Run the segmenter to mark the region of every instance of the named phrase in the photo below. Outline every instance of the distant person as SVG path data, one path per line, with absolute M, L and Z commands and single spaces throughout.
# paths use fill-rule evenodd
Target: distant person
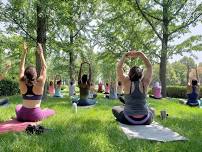
M 102 82 L 99 82 L 98 87 L 98 93 L 102 93 L 103 91 L 102 85 L 103 86 Z
M 84 62 L 82 63 L 81 63 L 78 79 L 78 83 L 80 91 L 80 99 L 76 100 L 73 99 L 73 102 L 77 103 L 78 106 L 88 106 L 96 104 L 96 100 L 94 99 L 89 99 L 88 96 L 89 98 L 89 93 L 91 81 L 91 74 L 92 76 L 91 65 L 89 63 L 85 62 Z M 83 74 L 82 76 L 82 68 L 84 63 L 85 65 L 85 63 L 89 65 L 89 77 L 87 74 Z
M 43 49 L 41 45 L 42 44 L 38 44 L 38 53 L 40 57 L 41 63 L 41 69 L 39 77 L 37 79 L 37 72 L 35 67 L 33 66 L 29 66 L 25 69 L 25 61 L 28 50 L 27 46 L 24 42 L 24 53 L 23 53 L 20 65 L 19 84 L 20 91 L 22 95 L 23 99 L 23 104 L 21 105 L 17 105 L 16 108 L 16 112 L 17 120 L 22 121 L 27 121 L 34 122 L 39 121 L 55 114 L 55 111 L 47 108 L 42 110 L 40 107 L 44 89 L 44 85 L 46 80 L 46 64 L 43 53 Z
M 55 89 L 53 81 L 50 81 L 48 89 L 49 94 L 52 96 L 54 96 L 55 93 Z
M 75 91 L 75 85 L 74 81 L 70 81 L 69 86 L 69 95 L 70 97 L 75 95 L 76 94 Z
M 159 83 L 160 82 L 155 82 L 152 88 L 152 94 L 154 95 L 150 95 L 151 98 L 160 99 L 162 98 L 161 91 L 161 87 Z
M 2 98 L 4 99 L 0 99 L 0 106 L 5 106 L 9 104 L 9 100 L 6 98 Z
M 199 106 L 199 101 L 198 101 L 200 90 L 200 83 L 197 81 L 199 80 L 197 72 L 196 73 L 196 79 L 195 79 L 190 80 L 189 78 L 189 82 L 187 86 L 187 95 L 188 99 L 186 104 L 190 106 Z M 191 80 L 191 84 L 190 82 Z
M 105 89 L 105 93 L 103 94 L 109 94 L 110 92 L 110 85 L 107 83 L 106 82 Z
M 145 57 L 144 53 L 135 51 L 131 51 L 123 55 L 122 59 L 118 62 L 117 71 L 118 79 L 122 82 L 124 91 L 125 106 L 114 106 L 112 110 L 113 114 L 119 122 L 130 125 L 150 125 L 153 120 L 153 113 L 152 113 L 147 105 L 146 98 L 146 93 L 152 77 L 152 66 L 150 62 L 146 56 Z M 143 61 L 146 67 L 144 75 L 143 73 L 143 69 L 137 66 L 132 67 L 129 72 L 127 76 L 124 75 L 123 70 L 123 64 L 126 58 L 131 58 L 135 59 L 139 57 L 142 61 Z
M 57 80 L 55 86 L 55 92 L 54 97 L 63 98 L 63 96 L 61 92 L 62 85 L 62 81 L 61 80 Z
M 111 81 L 110 88 L 109 99 L 117 99 L 117 93 L 116 82 L 115 81 Z
M 91 82 L 89 93 L 89 99 L 95 99 L 97 96 L 95 88 L 95 85 L 92 83 Z

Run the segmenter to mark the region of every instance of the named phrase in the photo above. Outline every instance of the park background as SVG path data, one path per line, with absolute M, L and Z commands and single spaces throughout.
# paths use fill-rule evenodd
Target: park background
M 40 71 L 40 64 L 38 55 L 36 51 L 37 42 L 42 43 L 47 62 L 48 70 L 47 85 L 49 80 L 53 80 L 56 75 L 61 75 L 64 84 L 63 91 L 65 98 L 61 99 L 55 99 L 48 97 L 42 103 L 42 107 L 48 107 L 52 108 L 57 112 L 56 116 L 44 121 L 43 125 L 53 129 L 54 131 L 42 136 L 28 136 L 24 133 L 11 133 L 0 136 L 0 151 L 118 151 L 194 151 L 192 152 L 201 151 L 202 147 L 201 139 L 202 137 L 201 127 L 202 117 L 202 112 L 200 108 L 192 108 L 178 104 L 178 98 L 186 98 L 187 73 L 190 69 L 189 76 L 195 78 L 197 70 L 200 80 L 202 76 L 202 0 L 145 0 L 141 1 L 137 0 L 108 0 L 104 1 L 98 0 L 71 0 L 67 1 L 53 0 L 3 0 L 0 6 L 0 44 L 0 70 L 1 74 L 0 89 L 0 97 L 9 97 L 10 105 L 6 108 L 0 108 L 0 121 L 5 121 L 16 115 L 14 111 L 16 105 L 22 102 L 19 95 L 18 82 L 19 64 L 23 49 L 22 45 L 25 40 L 30 50 L 27 58 L 26 65 L 32 64 L 36 65 L 38 71 Z M 68 96 L 68 85 L 70 80 L 77 81 L 78 71 L 82 61 L 87 61 L 91 63 L 93 70 L 93 81 L 96 85 L 101 79 L 104 83 L 116 80 L 116 64 L 123 54 L 128 51 L 133 49 L 144 52 L 152 62 L 153 68 L 153 80 L 151 84 L 156 81 L 161 82 L 163 97 L 169 97 L 158 101 L 148 98 L 149 104 L 155 108 L 157 113 L 155 120 L 163 125 L 172 129 L 189 138 L 187 142 L 162 143 L 139 140 L 128 140 L 125 135 L 121 132 L 111 113 L 111 108 L 115 105 L 119 105 L 118 100 L 108 100 L 103 98 L 103 94 L 98 94 L 98 103 L 95 108 L 89 109 L 80 109 L 76 115 L 72 112 L 71 105 L 71 100 Z M 160 110 L 165 109 L 169 112 L 169 119 L 163 122 L 158 116 Z M 124 68 L 126 72 L 135 64 L 141 66 L 141 61 L 128 60 Z M 84 66 L 84 71 L 87 72 L 88 68 Z

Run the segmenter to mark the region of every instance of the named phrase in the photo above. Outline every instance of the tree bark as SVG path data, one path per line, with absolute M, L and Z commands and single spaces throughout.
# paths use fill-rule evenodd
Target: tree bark
M 46 15 L 45 8 L 41 7 L 44 5 L 42 5 L 42 1 L 39 1 L 41 2 L 37 4 L 37 43 L 40 43 L 42 44 L 45 60 L 46 58 L 46 33 L 47 29 L 46 25 L 47 25 Z M 36 53 L 36 67 L 38 76 L 40 75 L 41 67 L 41 63 L 40 58 L 37 52 Z M 47 83 L 45 83 L 44 88 L 43 99 L 46 99 L 47 97 Z M 37 45 L 39 44 L 35 44 Z
M 160 65 L 160 70 L 159 74 L 161 75 L 159 75 L 162 87 L 162 96 L 165 97 L 166 97 L 166 67 L 167 59 L 165 55 L 163 55 L 161 56 Z M 163 50 L 164 49 L 165 51 L 165 48 L 163 48 L 162 47 L 162 52 Z
M 167 4 L 165 0 L 163 0 L 163 22 L 162 27 L 163 37 L 161 42 L 162 42 L 161 56 L 160 59 L 160 70 L 159 75 L 162 86 L 162 96 L 165 97 L 166 97 L 166 70 L 167 60 L 167 56 L 168 40 L 168 27 L 169 23 L 168 16 L 168 8 Z
M 74 67 L 74 63 L 73 59 L 74 57 L 72 56 L 74 56 L 72 48 L 74 47 L 72 47 L 73 45 L 74 39 L 73 35 L 73 31 L 71 29 L 70 34 L 70 47 L 71 45 L 69 52 L 69 75 L 70 81 L 73 81 L 74 79 L 74 70 L 73 72 Z

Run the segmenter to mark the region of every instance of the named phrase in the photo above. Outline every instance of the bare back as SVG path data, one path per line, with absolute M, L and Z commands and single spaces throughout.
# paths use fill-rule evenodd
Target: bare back
M 44 82 L 40 79 L 39 78 L 36 82 L 36 84 L 34 85 L 32 90 L 34 94 L 39 95 L 43 95 L 44 87 L 45 82 Z M 42 100 L 23 100 L 23 106 L 29 108 L 33 108 L 40 107 L 41 101 Z M 25 83 L 25 81 L 20 80 L 19 83 L 20 92 L 22 95 L 27 93 L 27 87 Z

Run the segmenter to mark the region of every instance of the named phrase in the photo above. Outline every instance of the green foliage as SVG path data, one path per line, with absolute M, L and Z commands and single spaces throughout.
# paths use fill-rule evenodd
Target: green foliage
M 182 56 L 182 52 L 184 52 L 198 51 L 202 50 L 202 45 L 201 40 L 202 42 L 202 36 L 200 35 L 194 35 L 196 36 L 192 36 L 185 40 L 181 43 L 177 45 L 173 48 L 172 47 L 173 51 L 173 54 L 181 54 Z
M 184 64 L 180 61 L 175 61 L 177 62 L 169 63 L 167 65 L 167 85 L 186 85 L 187 83 L 187 68 L 185 64 Z M 153 73 L 152 77 L 154 83 L 156 81 L 160 82 L 159 77 L 159 66 L 158 64 L 154 64 L 153 67 Z
M 196 66 L 195 62 L 192 57 L 189 57 L 185 56 L 179 61 L 183 64 L 186 65 L 187 68 L 192 69 L 190 68 L 195 68 Z
M 117 61 L 114 55 L 115 54 L 113 54 L 104 52 L 100 54 L 100 57 L 103 59 L 99 61 L 98 61 L 100 69 L 99 68 L 100 74 L 99 79 L 100 77 L 102 81 L 110 83 L 108 82 L 112 81 L 116 81 L 116 63 Z M 97 59 L 99 60 L 99 58 Z
M 121 57 L 123 53 L 124 53 L 131 50 L 140 50 L 145 52 L 143 53 L 147 53 L 150 54 L 149 58 L 154 61 L 155 60 L 154 55 L 158 50 L 157 51 L 156 44 L 156 40 L 152 32 L 143 21 L 139 15 L 134 11 L 134 9 L 131 4 L 127 1 L 108 1 L 103 3 L 104 7 L 98 10 L 101 22 L 100 20 L 98 23 L 98 27 L 97 29 L 94 33 L 94 40 L 95 44 L 99 43 L 99 47 L 101 47 L 103 52 L 113 54 L 114 58 L 116 59 Z
M 12 80 L 1 80 L 0 83 L 0 96 L 9 96 L 19 94 L 19 86 L 17 82 Z
M 167 90 L 167 95 L 168 97 L 179 98 L 187 98 L 187 87 L 185 86 L 169 86 L 165 89 Z M 200 90 L 200 97 L 202 97 L 202 87 Z
M 187 88 L 183 86 L 169 86 L 166 88 L 167 94 L 168 97 L 179 98 L 187 98 L 187 94 L 186 96 L 187 92 Z
M 185 85 L 187 84 L 187 80 L 185 79 L 187 79 L 186 74 L 187 76 L 187 70 L 186 65 L 185 65 L 179 61 L 177 61 L 173 63 L 172 64 L 171 63 L 168 69 L 168 74 L 170 69 L 169 68 L 172 68 L 174 70 L 176 78 L 176 80 L 177 81 L 173 82 L 173 84 L 167 83 L 169 85 Z M 170 79 L 170 77 L 167 78 Z
M 123 1 L 109 0 L 105 1 L 95 0 L 74 0 L 64 1 L 52 0 L 48 1 L 38 0 L 11 0 L 5 5 L 2 4 L 0 8 L 1 14 L 1 22 L 5 22 L 5 31 L 1 31 L 0 42 L 1 40 L 0 55 L 0 59 L 4 61 L 10 61 L 12 66 L 7 75 L 8 78 L 18 77 L 18 68 L 22 49 L 20 45 L 23 41 L 27 41 L 31 50 L 28 55 L 27 63 L 31 64 L 35 63 L 35 49 L 37 34 L 37 11 L 36 9 L 38 5 L 42 7 L 42 15 L 45 15 L 47 19 L 46 49 L 45 53 L 48 67 L 48 76 L 53 77 L 59 73 L 64 78 L 71 77 L 76 80 L 81 61 L 87 61 L 91 63 L 93 72 L 93 80 L 94 82 L 101 78 L 107 81 L 116 78 L 116 62 L 124 53 L 132 49 L 143 51 L 150 59 L 154 63 L 158 63 L 162 55 L 167 54 L 166 59 L 174 54 L 179 54 L 182 52 L 187 52 L 201 49 L 201 36 L 193 36 L 176 46 L 172 46 L 168 42 L 168 49 L 161 51 L 161 46 L 155 33 L 159 33 L 160 37 L 167 34 L 169 42 L 181 36 L 181 34 L 189 32 L 189 25 L 195 25 L 201 18 L 201 4 L 197 5 L 194 0 L 185 1 L 183 0 L 178 1 L 168 0 L 168 5 L 165 5 L 165 1 L 154 1 L 144 0 L 139 3 L 144 13 L 154 26 L 156 30 L 152 29 L 148 22 L 141 16 L 135 1 Z M 177 71 L 185 68 L 179 64 L 168 66 L 168 84 L 184 84 L 184 70 Z M 142 64 L 140 61 L 132 61 L 128 60 L 126 63 L 129 67 Z M 159 81 L 158 70 L 155 66 L 154 79 Z M 166 32 L 163 29 L 164 21 L 168 21 Z M 4 63 L 0 62 L 0 71 L 4 71 Z M 102 53 L 94 53 L 92 49 L 98 48 Z M 168 20 L 162 18 L 166 13 Z M 168 11 L 163 13 L 163 9 Z

